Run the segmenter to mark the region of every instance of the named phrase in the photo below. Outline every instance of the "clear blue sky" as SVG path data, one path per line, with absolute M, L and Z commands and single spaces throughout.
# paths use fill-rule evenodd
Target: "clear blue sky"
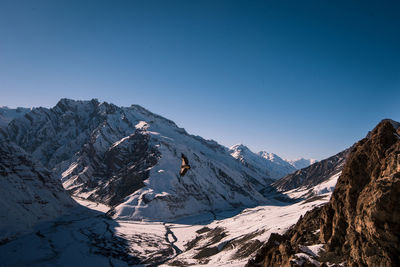
M 309 157 L 321 159 L 340 151 L 366 135 L 380 120 L 387 117 L 400 121 L 400 5 L 398 1 L 143 1 L 36 1 L 0 0 L 0 105 L 15 106 L 54 106 L 60 98 L 87 99 L 95 98 L 121 105 L 139 104 L 174 121 L 189 132 L 221 143 L 228 146 L 243 142 L 254 151 L 265 150 L 286 158 Z

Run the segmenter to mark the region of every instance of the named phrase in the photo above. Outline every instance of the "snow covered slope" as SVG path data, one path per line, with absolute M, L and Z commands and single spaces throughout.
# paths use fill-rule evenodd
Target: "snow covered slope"
M 263 151 L 256 154 L 252 152 L 249 148 L 242 144 L 231 146 L 230 150 L 230 154 L 235 158 L 241 162 L 244 166 L 249 168 L 253 170 L 261 175 L 274 180 L 278 179 L 296 170 L 295 168 L 275 154 Z
M 278 179 L 296 170 L 293 166 L 286 161 L 279 157 L 278 155 L 264 151 L 261 151 L 257 154 L 268 161 L 268 167 L 272 169 L 273 176 L 276 177 L 273 179 Z
M 15 109 L 10 108 L 6 107 L 0 107 L 0 128 L 3 128 L 7 126 L 9 122 L 16 118 L 22 117 L 23 116 L 32 109 L 27 108 L 23 108 L 19 107 Z
M 109 213 L 115 217 L 138 220 L 143 219 L 166 220 L 210 210 L 217 210 L 235 207 L 248 207 L 269 201 L 257 191 L 271 182 L 266 175 L 243 165 L 232 157 L 228 148 L 224 147 L 213 141 L 205 140 L 198 136 L 189 135 L 184 129 L 178 127 L 171 121 L 148 111 L 140 106 L 120 107 L 107 103 L 101 103 L 96 100 L 86 101 L 78 101 L 63 99 L 52 109 L 40 108 L 34 109 L 23 117 L 12 121 L 7 128 L 7 133 L 15 142 L 56 173 L 62 179 L 64 187 L 77 196 L 115 206 Z M 179 176 L 182 152 L 188 157 L 191 168 L 183 178 Z
M 326 194 L 317 199 L 304 201 L 291 205 L 268 205 L 245 209 L 238 214 L 237 210 L 226 211 L 215 213 L 201 214 L 169 223 L 125 220 L 118 219 L 112 220 L 103 214 L 109 208 L 90 201 L 76 199 L 79 203 L 95 210 L 89 210 L 81 206 L 74 208 L 70 215 L 60 217 L 54 221 L 36 227 L 35 232 L 18 238 L 0 246 L 0 257 L 4 266 L 79 266 L 84 262 L 86 266 L 217 266 L 244 266 L 247 261 L 268 238 L 273 233 L 283 233 L 307 211 L 328 201 L 330 194 Z
M 336 185 L 337 181 L 341 174 L 341 170 L 320 183 L 312 186 L 301 186 L 287 191 L 281 192 L 280 193 L 285 195 L 292 199 L 305 199 L 315 197 L 317 197 L 324 194 L 331 193 L 332 193 Z
M 244 266 L 247 261 L 269 238 L 272 233 L 283 233 L 297 221 L 299 217 L 305 214 L 308 210 L 326 203 L 329 199 L 330 193 L 321 195 L 319 199 L 312 199 L 306 200 L 293 204 L 284 206 L 280 205 L 268 205 L 245 209 L 240 213 L 235 216 L 229 218 L 223 217 L 230 214 L 228 212 L 216 214 L 216 220 L 206 225 L 182 225 L 172 224 L 170 228 L 178 240 L 177 245 L 183 252 L 171 260 L 164 266 L 189 266 L 193 265 L 198 266 Z
M 22 149 L 0 136 L 0 237 L 0 243 L 15 236 L 32 229 L 32 227 L 40 222 L 56 218 L 66 212 L 76 204 L 62 187 L 60 181 L 56 179 L 42 166 L 25 153 Z

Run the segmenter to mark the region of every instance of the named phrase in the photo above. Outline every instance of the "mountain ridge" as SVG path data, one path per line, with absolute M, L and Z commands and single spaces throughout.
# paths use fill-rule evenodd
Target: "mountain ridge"
M 89 101 L 62 99 L 52 108 L 35 108 L 24 116 L 11 121 L 5 130 L 10 139 L 31 154 L 60 178 L 65 188 L 77 196 L 104 203 L 113 207 L 110 212 L 113 216 L 134 219 L 170 219 L 204 211 L 253 206 L 270 201 L 258 191 L 271 182 L 269 176 L 245 166 L 230 155 L 229 149 L 213 141 L 189 134 L 170 120 L 153 113 L 138 105 L 123 107 L 93 99 Z M 181 152 L 188 157 L 192 168 L 182 179 L 178 175 Z M 154 212 L 165 209 L 164 213 Z

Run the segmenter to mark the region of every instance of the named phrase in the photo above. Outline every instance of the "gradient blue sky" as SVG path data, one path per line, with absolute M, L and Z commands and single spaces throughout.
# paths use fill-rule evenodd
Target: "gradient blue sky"
M 119 105 L 139 104 L 174 121 L 189 132 L 228 146 L 243 142 L 254 151 L 265 150 L 287 158 L 307 157 L 322 159 L 340 151 L 366 135 L 381 119 L 389 117 L 400 121 L 400 5 L 398 1 L 157 1 L 8 1 L 0 0 L 0 105 L 15 106 L 54 106 L 60 98 L 87 99 L 96 98 Z

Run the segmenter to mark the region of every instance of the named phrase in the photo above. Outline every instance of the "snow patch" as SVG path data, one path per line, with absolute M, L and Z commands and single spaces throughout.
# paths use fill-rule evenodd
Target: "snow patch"
M 291 260 L 291 262 L 298 265 L 298 266 L 302 266 L 304 264 L 308 261 L 312 264 L 318 267 L 319 265 L 320 267 L 320 262 L 314 259 L 310 256 L 304 253 L 298 253 L 294 255 L 294 259 Z
M 145 121 L 141 121 L 135 125 L 135 128 L 138 129 L 142 130 L 146 130 L 151 126 Z

